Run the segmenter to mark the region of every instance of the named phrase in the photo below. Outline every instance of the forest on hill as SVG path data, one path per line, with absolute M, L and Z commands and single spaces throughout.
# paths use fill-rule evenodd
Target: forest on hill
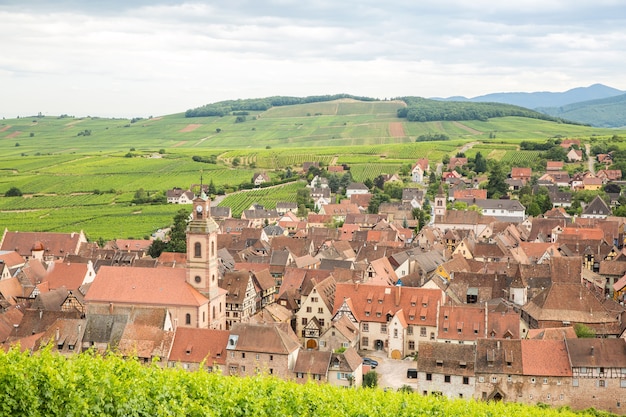
M 491 118 L 512 116 L 530 118 L 561 123 L 580 124 L 518 106 L 508 104 L 461 101 L 444 101 L 434 100 L 418 97 L 402 97 L 395 99 L 405 103 L 407 105 L 397 110 L 397 117 L 413 122 L 446 121 L 466 121 L 471 120 L 486 121 Z M 231 100 L 212 103 L 185 111 L 185 117 L 208 117 L 217 116 L 222 117 L 227 115 L 246 116 L 251 112 L 266 111 L 274 107 L 312 103 L 327 102 L 342 99 L 350 99 L 360 101 L 381 101 L 374 98 L 353 96 L 346 94 L 338 94 L 336 95 L 327 95 L 300 97 L 276 96 L 266 98 Z

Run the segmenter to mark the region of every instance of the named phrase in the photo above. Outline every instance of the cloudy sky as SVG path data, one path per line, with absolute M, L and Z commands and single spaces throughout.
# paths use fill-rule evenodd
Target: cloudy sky
M 444 97 L 460 95 L 470 97 L 496 92 L 560 91 L 600 83 L 626 91 L 626 12 L 622 0 L 385 0 L 215 0 L 211 1 L 143 0 L 0 0 L 0 118 L 38 114 L 113 117 L 155 116 L 174 113 L 220 100 L 281 95 L 300 96 L 343 93 L 380 98 L 403 96 Z

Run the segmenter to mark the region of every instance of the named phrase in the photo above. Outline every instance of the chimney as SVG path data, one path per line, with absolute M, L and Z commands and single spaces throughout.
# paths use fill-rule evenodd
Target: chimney
M 60 331 L 59 327 L 57 327 L 55 333 L 55 341 L 58 341 L 60 337 Z
M 590 353 L 591 356 L 594 356 L 594 346 L 591 346 Z
M 39 318 L 41 321 L 43 314 L 43 310 L 40 310 L 39 313 Z

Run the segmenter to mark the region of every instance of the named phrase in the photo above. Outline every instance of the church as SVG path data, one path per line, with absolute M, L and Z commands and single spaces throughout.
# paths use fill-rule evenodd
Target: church
M 119 306 L 165 308 L 169 311 L 174 328 L 180 326 L 226 330 L 225 313 L 226 291 L 219 287 L 217 246 L 218 225 L 210 214 L 210 199 L 203 193 L 193 200 L 192 218 L 187 227 L 187 263 L 185 268 L 163 268 L 125 267 L 105 266 L 101 267 L 85 296 L 85 302 L 88 311 L 91 306 L 101 308 L 106 305 L 111 310 Z

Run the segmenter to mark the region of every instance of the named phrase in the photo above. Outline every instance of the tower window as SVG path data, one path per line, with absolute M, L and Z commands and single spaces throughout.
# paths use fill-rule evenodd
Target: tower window
M 200 283 L 202 280 L 200 276 L 196 275 L 195 278 L 194 277 L 196 283 Z
M 187 313 L 185 317 L 185 321 L 186 325 L 190 325 L 191 323 L 191 314 Z
M 200 242 L 196 242 L 194 245 L 194 257 L 198 258 L 201 257 L 202 250 L 202 246 Z

